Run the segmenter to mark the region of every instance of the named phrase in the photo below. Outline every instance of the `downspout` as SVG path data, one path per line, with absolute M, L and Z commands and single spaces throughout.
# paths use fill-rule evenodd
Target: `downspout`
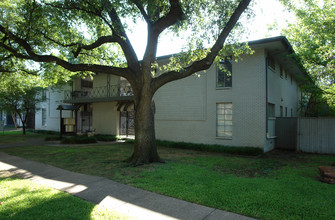
M 266 56 L 265 63 L 265 80 L 266 94 L 265 105 L 266 109 L 265 107 L 266 113 L 266 138 L 268 141 L 268 65 L 267 67 L 268 62 L 268 58 Z

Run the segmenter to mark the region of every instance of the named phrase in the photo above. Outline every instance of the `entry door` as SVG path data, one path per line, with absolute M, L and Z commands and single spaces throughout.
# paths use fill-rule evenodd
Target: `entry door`
M 120 114 L 120 135 L 127 135 L 125 136 L 131 135 L 135 135 L 135 111 L 121 111 Z
M 82 111 L 81 114 L 81 131 L 84 133 L 91 131 L 92 131 L 92 112 L 84 111 Z

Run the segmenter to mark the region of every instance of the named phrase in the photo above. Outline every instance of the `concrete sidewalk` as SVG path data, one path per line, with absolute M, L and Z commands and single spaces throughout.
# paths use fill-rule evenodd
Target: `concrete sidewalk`
M 80 174 L 37 162 L 32 161 L 0 152 L 0 171 L 10 171 L 34 182 L 54 188 L 74 195 L 81 198 L 103 206 L 105 207 L 135 218 L 148 220 L 149 219 L 180 219 L 201 220 L 228 219 L 251 220 L 252 218 L 208 207 L 203 206 L 177 199 L 150 192 L 130 186 L 122 184 L 116 182 L 102 177 Z

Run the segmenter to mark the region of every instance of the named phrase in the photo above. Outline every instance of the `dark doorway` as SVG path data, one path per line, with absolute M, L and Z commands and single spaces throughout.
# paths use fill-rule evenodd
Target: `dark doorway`
M 92 130 L 92 113 L 93 112 L 84 111 L 80 112 L 81 116 L 80 114 L 81 124 L 81 132 L 85 133 L 87 132 L 91 132 Z
M 121 111 L 120 114 L 120 135 L 124 135 L 126 136 L 131 135 L 135 135 L 135 111 L 131 110 L 132 111 Z

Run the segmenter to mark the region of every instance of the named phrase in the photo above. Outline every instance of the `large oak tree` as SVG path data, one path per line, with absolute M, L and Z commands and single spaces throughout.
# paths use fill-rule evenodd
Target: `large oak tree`
M 6 1 L 1 2 L 0 41 L 0 62 L 14 58 L 17 59 L 30 60 L 40 63 L 41 67 L 55 73 L 59 72 L 61 67 L 70 72 L 86 72 L 111 74 L 124 77 L 129 81 L 133 89 L 136 112 L 135 119 L 135 129 L 136 133 L 134 151 L 129 160 L 133 165 L 161 161 L 156 146 L 154 124 L 154 113 L 152 107 L 152 99 L 156 91 L 163 85 L 172 81 L 184 78 L 198 72 L 209 68 L 221 52 L 225 42 L 238 21 L 241 15 L 247 8 L 251 0 L 198 0 L 194 1 L 178 0 L 14 0 Z M 175 59 L 172 63 L 178 60 L 178 65 L 171 65 L 163 69 L 163 73 L 154 76 L 157 49 L 160 35 L 169 30 L 175 33 L 187 30 L 190 41 L 190 46 L 187 59 Z M 145 20 L 147 27 L 147 37 L 146 48 L 142 61 L 137 57 L 132 44 L 127 35 L 130 22 L 135 22 L 139 19 Z M 204 41 L 208 42 L 211 46 L 204 48 Z

